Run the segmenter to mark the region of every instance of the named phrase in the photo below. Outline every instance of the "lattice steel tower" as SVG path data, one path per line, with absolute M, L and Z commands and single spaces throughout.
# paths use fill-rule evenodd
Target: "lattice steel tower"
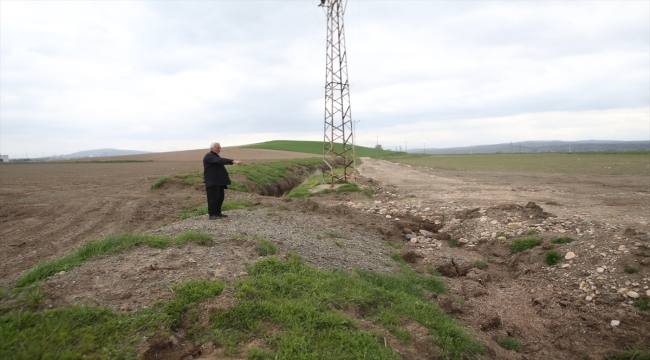
M 325 97 L 324 140 L 324 161 L 326 168 L 323 174 L 325 178 L 331 177 L 332 186 L 338 179 L 347 182 L 355 180 L 355 157 L 353 129 L 354 125 L 351 115 L 347 60 L 344 27 L 344 15 L 348 0 L 321 0 L 320 6 L 324 8 L 327 15 L 326 70 Z M 339 174 L 334 174 L 334 168 L 342 168 L 343 172 Z

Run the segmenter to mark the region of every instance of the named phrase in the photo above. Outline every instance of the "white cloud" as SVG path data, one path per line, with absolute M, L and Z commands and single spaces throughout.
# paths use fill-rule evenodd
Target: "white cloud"
M 112 147 L 156 151 L 186 149 L 215 139 L 240 144 L 277 139 L 322 139 L 325 56 L 325 16 L 315 1 L 216 2 L 194 1 L 140 2 L 3 1 L 0 13 L 0 152 L 21 158 L 26 153 L 67 153 L 95 148 Z M 650 106 L 650 2 L 510 2 L 351 1 L 345 16 L 353 116 L 358 120 L 357 139 L 362 145 L 374 146 L 376 134 L 399 145 L 433 128 L 444 144 L 482 144 L 497 141 L 606 139 L 633 140 L 650 138 L 650 121 L 645 117 L 620 121 L 612 114 L 646 111 Z

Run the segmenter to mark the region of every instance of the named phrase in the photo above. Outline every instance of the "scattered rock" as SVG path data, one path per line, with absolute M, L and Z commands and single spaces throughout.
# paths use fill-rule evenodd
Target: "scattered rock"
M 620 321 L 618 320 L 611 320 L 610 324 L 612 327 L 616 327 L 620 325 Z
M 171 335 L 169 339 L 169 342 L 174 346 L 178 346 L 179 342 L 179 340 L 173 335 Z
M 430 237 L 435 235 L 435 234 L 426 230 L 420 229 L 419 232 L 424 236 Z
M 570 260 L 576 257 L 576 254 L 573 252 L 569 252 L 565 255 L 565 258 L 566 260 Z
M 633 291 L 629 291 L 624 295 L 626 295 L 631 298 L 635 299 L 639 298 L 639 294 L 637 292 Z

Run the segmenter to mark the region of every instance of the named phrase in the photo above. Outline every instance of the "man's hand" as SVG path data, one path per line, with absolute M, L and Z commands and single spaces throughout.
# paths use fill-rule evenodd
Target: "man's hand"
M 242 165 L 243 163 L 243 161 L 237 160 L 233 160 L 233 164 L 236 165 Z

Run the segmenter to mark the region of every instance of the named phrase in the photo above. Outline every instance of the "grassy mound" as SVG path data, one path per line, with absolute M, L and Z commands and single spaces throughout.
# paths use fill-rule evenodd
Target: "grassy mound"
M 18 288 L 24 287 L 53 275 L 61 271 L 67 271 L 98 255 L 108 255 L 115 254 L 133 246 L 140 245 L 146 245 L 157 248 L 163 249 L 173 243 L 180 245 L 192 241 L 204 244 L 211 243 L 213 239 L 209 235 L 198 232 L 188 232 L 172 238 L 161 236 L 144 234 L 138 233 L 134 234 L 112 235 L 99 240 L 89 241 L 75 251 L 67 254 L 60 258 L 39 264 L 26 272 L 18 279 L 17 284 Z
M 300 141 L 278 140 L 255 144 L 241 147 L 244 148 L 263 149 L 289 151 L 295 152 L 310 153 L 322 155 L 324 150 L 323 146 L 323 142 L 317 141 Z M 397 154 L 401 153 L 387 150 L 377 150 L 373 148 L 359 146 L 355 146 L 355 155 L 358 157 L 367 157 L 384 156 Z M 335 151 L 342 151 L 342 144 L 335 144 Z
M 202 303 L 219 295 L 228 286 L 218 281 L 194 280 L 172 286 L 175 298 L 168 302 L 157 302 L 154 307 L 129 313 L 117 314 L 108 309 L 84 305 L 39 311 L 17 303 L 13 311 L 0 311 L 0 358 L 23 359 L 44 358 L 136 358 L 136 350 L 145 338 L 166 339 L 182 323 L 190 340 L 198 344 L 210 341 L 220 345 L 224 356 L 255 359 L 291 358 L 346 359 L 374 358 L 381 359 L 398 359 L 402 358 L 385 342 L 383 332 L 392 334 L 392 341 L 407 345 L 413 340 L 408 324 L 415 321 L 429 329 L 430 334 L 427 340 L 439 345 L 443 359 L 471 358 L 483 351 L 482 345 L 466 332 L 463 327 L 428 300 L 424 290 L 443 294 L 446 290 L 442 281 L 435 276 L 420 275 L 400 261 L 401 274 L 391 275 L 359 270 L 354 275 L 335 270 L 323 271 L 310 267 L 296 255 L 281 260 L 273 256 L 248 266 L 249 276 L 233 285 L 238 301 L 233 307 L 208 310 Z M 260 250 L 270 254 L 273 250 L 259 238 Z M 367 330 L 358 320 L 375 324 L 377 330 Z

